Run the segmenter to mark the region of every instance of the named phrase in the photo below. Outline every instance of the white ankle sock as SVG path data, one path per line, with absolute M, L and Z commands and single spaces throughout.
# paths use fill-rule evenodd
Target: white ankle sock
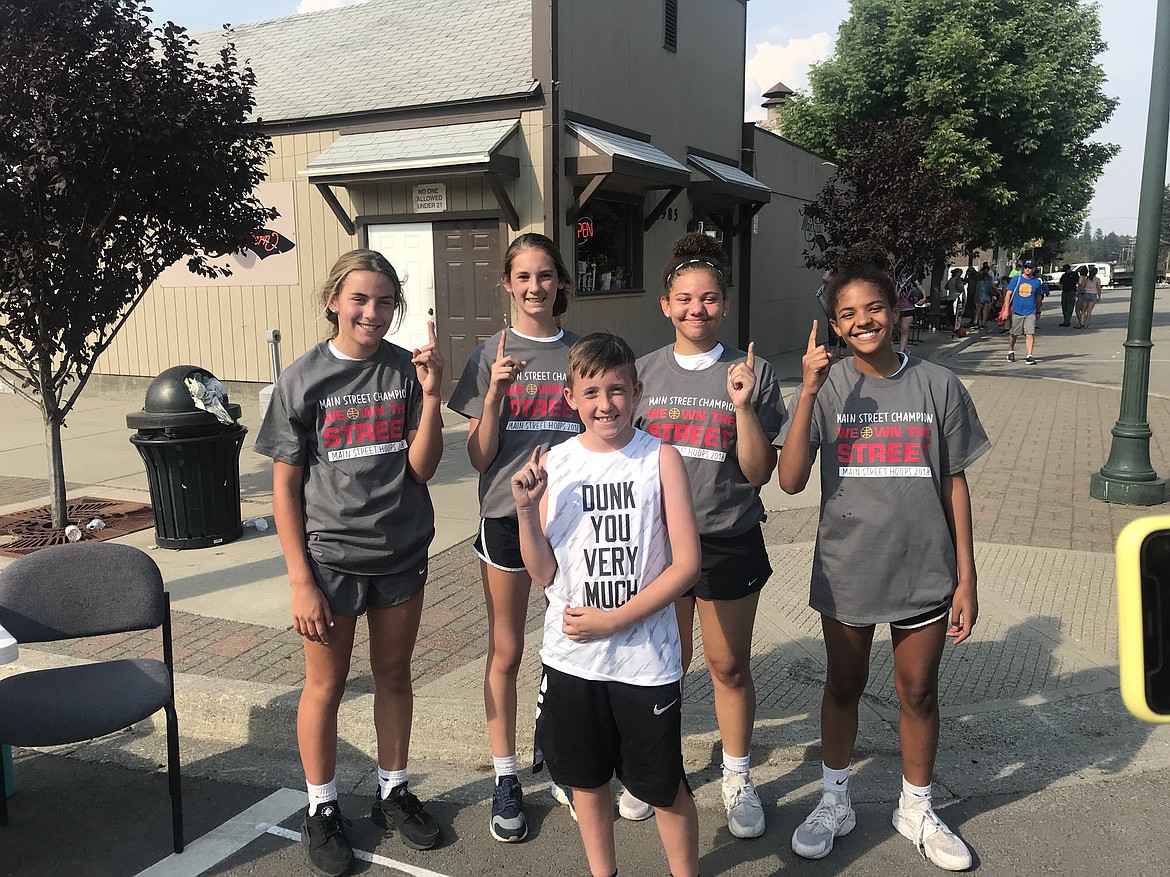
M 742 757 L 730 756 L 725 749 L 723 757 L 723 775 L 725 779 L 730 773 L 738 773 L 745 774 L 750 772 L 750 753 Z
M 932 784 L 928 784 L 924 786 L 917 786 L 910 783 L 903 776 L 902 783 L 902 795 L 903 803 L 908 806 L 921 806 L 924 804 L 929 805 L 931 801 L 932 791 Z
M 334 777 L 328 783 L 321 785 L 316 785 L 306 782 L 309 806 L 308 815 L 315 815 L 318 806 L 331 801 L 336 801 L 337 797 L 336 781 Z
M 830 791 L 839 794 L 847 794 L 851 769 L 849 765 L 843 769 L 833 769 L 822 763 L 823 787 L 825 791 Z
M 499 779 L 505 776 L 515 776 L 517 773 L 517 756 L 515 754 L 501 758 L 495 757 L 492 758 L 497 784 Z
M 380 766 L 378 768 L 378 776 L 379 798 L 384 799 L 387 797 L 392 789 L 407 782 L 407 769 L 387 771 Z

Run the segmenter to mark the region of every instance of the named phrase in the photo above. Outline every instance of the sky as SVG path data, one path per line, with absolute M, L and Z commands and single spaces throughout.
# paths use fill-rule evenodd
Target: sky
M 1111 120 L 1097 132 L 1096 140 L 1120 144 L 1121 150 L 1098 180 L 1088 218 L 1093 227 L 1122 234 L 1135 234 L 1151 75 L 1156 0 L 1101 0 L 1102 34 L 1109 47 L 1100 59 L 1108 78 L 1105 92 L 1121 101 Z M 798 0 L 749 0 L 745 88 L 745 120 L 763 119 L 762 92 L 780 81 L 792 89 L 807 89 L 809 65 L 830 56 L 838 27 L 849 15 L 849 0 L 818 0 L 809 4 Z M 172 20 L 191 31 L 209 30 L 228 22 L 238 24 L 347 5 L 354 0 L 252 0 L 246 5 L 236 0 L 152 0 L 155 22 Z

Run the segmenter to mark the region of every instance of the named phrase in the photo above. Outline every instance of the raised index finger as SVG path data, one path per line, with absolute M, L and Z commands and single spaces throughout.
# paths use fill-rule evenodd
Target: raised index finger
M 542 446 L 538 443 L 534 448 L 531 458 L 531 462 L 534 464 L 538 464 L 541 454 L 542 450 Z
M 503 360 L 505 357 L 505 342 L 507 329 L 505 328 L 501 331 L 498 348 L 497 361 Z
M 433 321 L 428 321 L 428 330 L 429 340 L 432 345 L 437 344 L 437 338 L 435 329 L 435 325 Z
M 818 322 L 815 318 L 812 323 L 812 326 L 807 346 L 806 353 L 812 353 L 817 347 L 817 340 Z
M 754 342 L 749 342 L 746 358 L 746 364 L 748 368 L 754 370 L 755 359 L 754 348 Z

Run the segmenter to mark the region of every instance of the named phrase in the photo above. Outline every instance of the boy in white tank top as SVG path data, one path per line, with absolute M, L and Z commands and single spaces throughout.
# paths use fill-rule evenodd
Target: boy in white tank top
M 577 341 L 568 356 L 565 398 L 584 423 L 584 432 L 541 455 L 539 446 L 511 482 L 518 516 L 522 557 L 533 582 L 544 586 L 548 600 L 541 657 L 545 668 L 538 710 L 537 743 L 555 782 L 570 787 L 591 874 L 617 875 L 610 780 L 615 773 L 632 794 L 653 806 L 670 870 L 675 877 L 695 877 L 698 872 L 697 811 L 683 770 L 681 746 L 681 651 L 673 601 L 698 581 L 700 557 L 698 534 L 685 467 L 676 449 L 631 426 L 634 408 L 641 393 L 633 352 L 622 338 L 598 332 Z

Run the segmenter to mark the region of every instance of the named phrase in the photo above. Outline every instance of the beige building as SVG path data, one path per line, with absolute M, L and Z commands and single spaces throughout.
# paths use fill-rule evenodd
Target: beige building
M 99 373 L 149 377 L 176 363 L 201 364 L 226 381 L 271 381 L 265 332 L 279 328 L 287 363 L 328 333 L 315 292 L 336 257 L 355 246 L 377 248 L 404 274 L 409 317 L 391 339 L 406 347 L 419 345 L 435 319 L 452 386 L 476 342 L 500 329 L 509 304 L 498 289 L 501 253 L 516 233 L 535 230 L 554 238 L 576 275 L 576 295 L 564 323 L 578 333 L 605 328 L 622 333 L 640 354 L 668 342 L 673 334 L 659 307 L 659 276 L 673 239 L 697 228 L 720 239 L 733 262 L 732 315 L 723 325 L 724 340 L 771 354 L 802 346 L 816 309 L 817 275 L 805 269 L 801 253 L 815 240 L 800 214 L 833 170 L 818 157 L 742 120 L 747 0 L 373 0 L 367 4 L 240 26 L 229 36 L 257 75 L 256 115 L 275 144 L 260 195 L 282 215 L 256 236 L 256 246 L 231 256 L 232 277 L 211 282 L 174 266 L 152 288 L 100 362 Z M 197 36 L 207 54 L 226 37 L 218 32 Z

